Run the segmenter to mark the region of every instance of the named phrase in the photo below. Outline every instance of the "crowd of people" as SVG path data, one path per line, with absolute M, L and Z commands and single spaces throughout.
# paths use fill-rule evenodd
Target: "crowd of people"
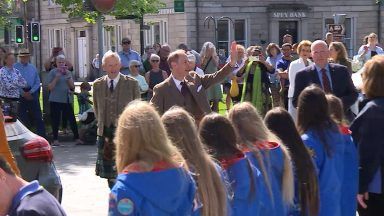
M 247 48 L 235 42 L 231 42 L 229 55 L 225 60 L 217 54 L 215 45 L 210 42 L 204 43 L 200 54 L 181 43 L 173 53 L 170 46 L 157 44 L 147 48 L 143 59 L 131 47 L 131 39 L 122 38 L 123 52 L 108 51 L 104 54 L 100 66 L 106 74 L 93 82 L 93 102 L 94 114 L 97 121 L 97 148 L 96 175 L 106 179 L 111 190 L 109 198 L 109 215 L 331 215 L 350 216 L 358 211 L 361 216 L 384 215 L 384 149 L 382 144 L 384 127 L 384 58 L 382 49 L 377 45 L 377 37 L 373 32 L 367 36 L 367 42 L 359 50 L 358 58 L 365 63 L 361 75 L 363 84 L 360 92 L 355 88 L 351 76 L 354 72 L 343 42 L 333 42 L 329 33 L 325 40 L 304 41 L 292 45 L 292 36 L 285 34 L 282 46 L 272 43 L 267 46 L 265 54 L 262 46 L 253 45 Z M 60 51 L 51 62 L 55 64 L 49 73 L 49 90 L 53 135 L 53 144 L 57 144 L 60 119 L 69 120 L 76 142 L 81 143 L 78 132 L 70 94 L 74 89 L 73 77 L 66 63 L 65 55 Z M 22 97 L 29 101 L 36 90 L 32 77 L 25 77 L 22 66 L 15 65 L 14 54 L 5 54 L 4 66 L 0 71 L 0 96 L 12 101 Z M 27 183 L 16 177 L 7 164 L 0 161 L 0 189 L 13 182 L 21 188 L 38 188 L 37 182 Z M 11 212 L 18 208 L 9 203 L 10 197 L 18 195 L 16 191 L 7 191 L 4 207 L 0 212 Z M 227 112 L 223 115 L 218 114 L 218 104 L 223 97 L 222 82 L 226 102 Z M 357 100 L 360 104 L 360 112 L 355 117 L 350 108 Z M 88 97 L 90 88 L 84 85 L 81 92 Z M 64 212 L 55 202 L 51 211 Z M 28 61 L 22 59 L 25 54 L 20 53 L 21 64 L 25 68 Z M 363 95 L 364 100 L 358 101 L 359 94 Z

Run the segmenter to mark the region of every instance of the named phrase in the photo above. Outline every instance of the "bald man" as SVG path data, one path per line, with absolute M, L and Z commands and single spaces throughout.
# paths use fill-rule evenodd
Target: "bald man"
M 295 80 L 295 85 L 293 99 L 293 105 L 297 107 L 298 98 L 303 89 L 312 84 L 316 84 L 320 87 L 327 93 L 333 94 L 341 99 L 343 103 L 345 111 L 349 109 L 355 102 L 358 95 L 357 91 L 354 86 L 350 75 L 347 68 L 344 66 L 337 64 L 328 63 L 329 54 L 329 50 L 325 41 L 318 40 L 311 44 L 311 52 L 314 64 L 305 68 L 297 73 Z

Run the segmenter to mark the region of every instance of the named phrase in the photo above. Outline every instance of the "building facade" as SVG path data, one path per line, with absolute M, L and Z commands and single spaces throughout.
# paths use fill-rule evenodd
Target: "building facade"
M 381 5 L 377 4 L 375 0 L 325 0 L 321 1 L 299 0 L 236 0 L 184 0 L 184 13 L 175 13 L 173 1 L 168 1 L 166 9 L 161 9 L 159 14 L 146 16 L 145 23 L 156 24 L 146 34 L 146 45 L 155 42 L 169 42 L 173 48 L 180 43 L 186 43 L 194 49 L 199 50 L 205 41 L 215 42 L 218 48 L 228 50 L 230 41 L 234 39 L 245 46 L 256 44 L 264 46 L 271 42 L 281 44 L 283 35 L 288 33 L 292 35 L 295 43 L 305 39 L 312 40 L 323 39 L 328 30 L 330 24 L 334 24 L 333 14 L 345 14 L 345 19 L 343 23 L 344 30 L 342 39 L 346 46 L 350 56 L 354 55 L 362 44 L 364 36 L 372 32 L 379 34 L 379 41 L 383 40 L 384 13 Z
M 144 24 L 149 26 L 144 32 L 144 45 L 163 44 L 168 42 L 173 50 L 181 43 L 185 43 L 194 50 L 200 51 L 202 44 L 207 41 L 214 42 L 219 49 L 228 50 L 230 42 L 234 39 L 238 42 L 246 46 L 258 44 L 264 46 L 271 42 L 281 44 L 282 36 L 287 33 L 293 35 L 294 41 L 322 39 L 328 30 L 328 25 L 334 23 L 333 14 L 345 14 L 343 40 L 350 56 L 357 53 L 358 48 L 362 45 L 364 36 L 371 32 L 379 34 L 379 41 L 383 41 L 384 13 L 381 5 L 376 4 L 376 0 L 325 0 L 321 1 L 299 0 L 206 0 L 184 0 L 184 12 L 175 12 L 174 0 L 163 0 L 166 6 L 156 14 L 149 14 L 144 16 Z M 49 58 L 53 47 L 62 47 L 68 59 L 73 63 L 76 77 L 80 80 L 84 80 L 90 73 L 92 60 L 98 52 L 98 42 L 97 25 L 87 23 L 83 20 L 70 18 L 61 12 L 61 7 L 55 4 L 53 0 L 38 0 L 33 10 L 35 15 L 33 19 L 41 22 L 41 43 L 33 45 L 37 59 L 42 59 L 35 64 L 43 71 L 43 62 Z M 132 49 L 140 51 L 140 25 L 133 20 L 117 20 L 112 17 L 107 16 L 103 24 L 103 52 L 112 49 L 121 51 L 121 37 L 130 37 L 132 41 Z

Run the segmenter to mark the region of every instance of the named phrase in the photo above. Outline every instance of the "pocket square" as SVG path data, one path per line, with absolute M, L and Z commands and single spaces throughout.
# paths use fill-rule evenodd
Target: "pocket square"
M 202 88 L 202 85 L 201 85 L 197 88 L 197 92 L 200 92 Z

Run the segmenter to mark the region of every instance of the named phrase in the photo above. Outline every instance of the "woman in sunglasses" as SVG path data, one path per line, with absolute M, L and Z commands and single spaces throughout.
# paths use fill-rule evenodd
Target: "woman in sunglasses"
M 148 93 L 148 100 L 152 99 L 153 91 L 154 86 L 160 83 L 165 80 L 168 76 L 166 71 L 160 69 L 159 64 L 160 66 L 160 58 L 158 55 L 154 54 L 152 54 L 150 58 L 150 62 L 152 69 L 145 74 L 145 79 L 149 86 Z

